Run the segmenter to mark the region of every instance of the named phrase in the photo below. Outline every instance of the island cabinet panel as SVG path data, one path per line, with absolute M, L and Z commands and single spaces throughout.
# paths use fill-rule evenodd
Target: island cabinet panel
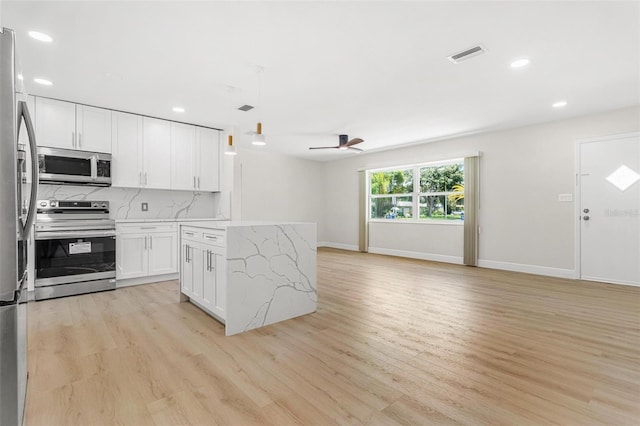
M 225 321 L 226 302 L 225 298 L 226 290 L 224 247 L 220 245 L 220 241 L 224 241 L 223 234 L 218 233 L 216 239 L 211 242 L 213 234 L 183 229 L 181 236 L 181 291 L 190 298 L 192 302 L 222 322 Z
M 232 335 L 313 312 L 317 309 L 316 234 L 316 224 L 310 223 L 281 224 L 244 222 L 211 222 L 197 224 L 193 223 L 181 225 L 181 292 L 194 304 L 225 324 L 225 335 Z

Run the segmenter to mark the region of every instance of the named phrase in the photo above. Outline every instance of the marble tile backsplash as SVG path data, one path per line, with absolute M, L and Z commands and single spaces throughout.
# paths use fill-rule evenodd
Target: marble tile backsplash
M 40 184 L 38 190 L 38 199 L 81 200 L 105 200 L 110 202 L 110 216 L 114 219 L 156 219 L 201 218 L 226 217 L 220 193 L 185 191 L 157 190 L 153 189 L 104 187 L 64 185 L 52 185 Z M 148 204 L 148 211 L 142 211 L 140 206 L 143 202 Z

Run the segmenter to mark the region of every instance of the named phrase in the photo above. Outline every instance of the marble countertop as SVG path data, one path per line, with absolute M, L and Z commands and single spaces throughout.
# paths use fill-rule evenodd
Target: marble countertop
M 187 222 L 209 222 L 228 221 L 223 218 L 172 218 L 164 219 L 158 218 L 156 219 L 116 219 L 116 223 L 138 223 L 161 222 L 180 222 L 178 223 Z
M 188 226 L 202 228 L 218 228 L 241 227 L 271 226 L 293 225 L 310 224 L 317 225 L 314 223 L 294 222 L 284 221 L 239 221 L 217 220 L 201 221 L 179 220 L 180 224 L 183 226 Z

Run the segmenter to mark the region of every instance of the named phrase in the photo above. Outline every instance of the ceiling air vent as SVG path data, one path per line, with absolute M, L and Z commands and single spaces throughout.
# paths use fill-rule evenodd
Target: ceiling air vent
M 244 104 L 246 105 L 239 106 L 238 109 L 239 110 L 246 112 L 254 108 L 253 106 Z
M 473 47 L 452 55 L 447 58 L 451 61 L 456 64 L 476 56 L 486 53 L 486 50 L 480 45 Z

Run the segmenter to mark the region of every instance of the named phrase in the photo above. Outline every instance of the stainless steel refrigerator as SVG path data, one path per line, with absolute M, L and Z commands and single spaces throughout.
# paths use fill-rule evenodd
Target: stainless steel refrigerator
M 27 288 L 27 242 L 33 222 L 38 175 L 35 135 L 26 102 L 18 99 L 23 95 L 16 90 L 20 83 L 16 71 L 15 48 L 15 36 L 12 30 L 1 28 L 0 33 L 0 396 L 0 425 L 5 426 L 21 425 L 23 421 L 27 378 Z M 18 145 L 21 129 L 28 133 L 28 146 Z M 30 182 L 26 174 L 29 159 L 31 171 Z

